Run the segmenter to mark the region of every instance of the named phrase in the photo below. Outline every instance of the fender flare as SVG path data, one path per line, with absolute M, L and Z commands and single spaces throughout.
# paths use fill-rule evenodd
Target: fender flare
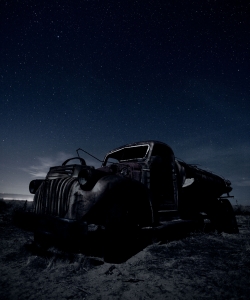
M 141 219 L 141 223 L 149 225 L 153 222 L 153 215 L 151 202 L 148 190 L 143 184 L 135 180 L 125 177 L 117 175 L 108 175 L 103 177 L 99 180 L 91 191 L 82 191 L 83 199 L 85 203 L 83 207 L 84 212 L 80 213 L 82 216 L 90 222 L 99 223 L 103 223 L 103 216 L 108 206 L 112 205 L 112 201 L 120 202 L 122 206 L 123 205 L 127 205 L 128 209 L 132 210 L 135 217 Z

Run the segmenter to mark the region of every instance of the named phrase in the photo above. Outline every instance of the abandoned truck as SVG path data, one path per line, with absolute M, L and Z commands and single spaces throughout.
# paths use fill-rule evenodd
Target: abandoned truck
M 193 222 L 203 227 L 204 220 L 209 220 L 216 230 L 231 233 L 237 233 L 238 229 L 233 210 L 228 198 L 232 189 L 230 181 L 212 173 L 201 169 L 194 165 L 188 164 L 175 158 L 173 151 L 167 144 L 156 141 L 146 141 L 126 145 L 108 152 L 104 159 L 100 168 L 86 165 L 85 160 L 79 156 L 78 151 L 83 149 L 77 149 L 78 157 L 68 159 L 60 166 L 51 167 L 45 179 L 31 181 L 29 188 L 34 197 L 33 206 L 33 213 L 36 217 L 37 223 L 34 235 L 35 241 L 39 242 L 47 240 L 71 240 L 73 237 L 81 243 L 85 242 L 85 237 L 98 230 L 104 232 L 106 237 L 105 243 L 111 247 L 106 250 L 115 249 L 115 245 L 119 244 L 119 239 L 125 241 L 132 237 L 146 231 L 155 232 L 159 229 L 171 225 L 169 230 L 173 230 L 175 224 Z M 70 160 L 79 160 L 79 164 L 70 164 Z

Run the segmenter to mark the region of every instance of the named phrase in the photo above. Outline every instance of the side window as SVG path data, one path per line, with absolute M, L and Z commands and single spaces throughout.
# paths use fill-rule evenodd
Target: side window
M 171 158 L 171 154 L 169 149 L 168 148 L 163 146 L 164 145 L 155 144 L 153 148 L 152 155 L 153 156 L 159 156 L 165 161 L 169 160 Z

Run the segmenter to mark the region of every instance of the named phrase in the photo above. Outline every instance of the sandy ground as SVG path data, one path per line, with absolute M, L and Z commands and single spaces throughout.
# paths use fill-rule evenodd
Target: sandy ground
M 241 234 L 193 233 L 180 240 L 175 240 L 164 244 L 154 243 L 121 264 L 112 264 L 106 263 L 101 259 L 77 253 L 69 253 L 51 247 L 43 256 L 33 252 L 31 247 L 33 238 L 32 233 L 15 227 L 11 222 L 12 209 L 17 206 L 17 201 L 0 201 L 0 299 L 121 299 L 238 299 L 250 299 L 250 215 L 244 215 L 236 216 Z M 22 202 L 18 202 L 19 207 Z

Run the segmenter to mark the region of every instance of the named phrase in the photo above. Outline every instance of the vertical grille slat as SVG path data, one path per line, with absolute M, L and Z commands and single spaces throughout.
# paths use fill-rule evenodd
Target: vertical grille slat
M 44 181 L 35 195 L 34 200 L 34 209 L 35 213 L 42 214 L 64 217 L 68 210 L 71 190 L 72 186 L 77 179 L 70 177 L 59 178 L 51 180 L 46 180 Z

